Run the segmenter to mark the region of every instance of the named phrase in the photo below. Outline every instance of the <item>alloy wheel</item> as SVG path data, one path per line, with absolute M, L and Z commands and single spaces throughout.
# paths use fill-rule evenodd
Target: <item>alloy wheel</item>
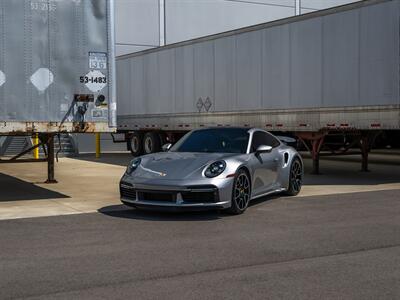
M 301 163 L 296 159 L 293 163 L 291 167 L 290 176 L 290 182 L 292 186 L 294 192 L 298 193 L 299 192 L 300 192 L 302 184 L 302 175 L 303 175 Z
M 248 176 L 244 173 L 241 173 L 237 178 L 235 183 L 234 194 L 234 200 L 236 203 L 237 207 L 241 210 L 243 210 L 247 208 L 250 198 L 250 184 Z

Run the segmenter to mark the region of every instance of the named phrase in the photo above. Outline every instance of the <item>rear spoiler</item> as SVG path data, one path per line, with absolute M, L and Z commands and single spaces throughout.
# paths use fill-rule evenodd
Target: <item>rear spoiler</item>
M 297 140 L 295 138 L 286 136 L 276 136 L 276 138 L 277 138 L 282 142 L 286 144 L 293 144 L 297 143 Z

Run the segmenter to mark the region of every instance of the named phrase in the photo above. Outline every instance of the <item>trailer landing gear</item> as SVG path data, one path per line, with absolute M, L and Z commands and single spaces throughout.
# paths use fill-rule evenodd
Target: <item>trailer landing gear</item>
M 54 163 L 54 134 L 50 134 L 52 135 L 48 135 L 47 141 L 46 145 L 47 143 L 47 171 L 48 169 L 47 179 L 45 183 L 50 184 L 58 183 L 57 182 L 56 178 L 55 180 Z
M 381 133 L 381 131 L 362 131 L 360 134 L 360 139 L 359 139 L 362 158 L 362 162 L 361 171 L 364 172 L 369 172 L 368 165 L 368 158 L 371 147 L 374 143 L 376 139 Z
M 10 163 L 43 162 L 47 162 L 47 179 L 44 183 L 52 184 L 57 182 L 55 178 L 54 165 L 55 154 L 54 151 L 54 140 L 55 134 L 40 134 L 39 137 L 40 142 L 36 143 L 36 141 L 33 146 L 16 155 L 9 159 L 0 159 L 0 163 Z M 39 147 L 43 147 L 43 150 L 47 158 L 35 158 L 31 159 L 27 158 L 20 158 L 33 151 L 38 150 Z
M 330 131 L 323 131 L 321 132 L 298 132 L 296 135 L 310 153 L 313 162 L 311 174 L 320 174 L 319 169 L 319 158 L 322 156 L 361 155 L 361 172 L 369 172 L 368 165 L 368 158 L 371 147 L 377 136 L 382 132 L 378 131 L 350 131 L 346 132 Z M 329 146 L 328 138 L 336 135 L 343 135 L 344 138 L 350 140 L 337 149 Z M 321 154 L 321 150 L 324 145 L 324 152 Z M 361 151 L 354 151 L 358 147 Z
M 313 164 L 312 165 L 312 174 L 320 174 L 319 169 L 319 163 L 320 151 L 327 133 L 325 132 L 303 132 L 295 134 L 297 135 L 297 136 L 302 142 L 307 149 L 311 154 Z

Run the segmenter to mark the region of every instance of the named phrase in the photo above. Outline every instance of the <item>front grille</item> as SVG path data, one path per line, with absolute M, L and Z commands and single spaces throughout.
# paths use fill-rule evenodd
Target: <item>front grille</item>
M 139 191 L 138 194 L 139 200 L 150 201 L 172 202 L 176 202 L 176 193 L 166 192 L 153 192 L 143 191 Z
M 183 201 L 187 203 L 213 203 L 218 202 L 216 193 L 212 192 L 185 192 L 181 193 Z
M 121 197 L 129 200 L 148 201 L 170 203 L 176 203 L 177 199 L 178 191 L 164 191 L 142 190 L 136 190 L 131 183 L 127 183 L 121 182 L 120 187 L 120 191 Z M 198 186 L 187 186 L 188 191 L 184 191 L 180 192 L 183 202 L 188 204 L 205 203 L 215 203 L 219 202 L 219 195 L 218 190 L 215 186 L 211 185 L 202 185 Z
M 120 192 L 121 198 L 124 198 L 132 200 L 136 200 L 136 190 L 132 189 L 133 188 L 128 188 L 120 186 Z
M 219 201 L 219 197 L 218 190 L 215 186 L 209 185 L 205 185 L 201 186 L 192 186 L 188 187 L 193 191 L 185 192 L 181 193 L 183 201 L 187 203 L 215 203 Z M 210 190 L 208 191 L 201 191 L 203 190 Z

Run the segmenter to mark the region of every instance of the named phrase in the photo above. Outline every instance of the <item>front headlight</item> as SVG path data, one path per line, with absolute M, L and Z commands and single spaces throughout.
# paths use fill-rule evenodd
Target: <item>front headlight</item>
M 131 175 L 137 168 L 140 164 L 141 163 L 141 159 L 139 158 L 135 158 L 137 159 L 133 159 L 128 165 L 126 170 L 126 174 Z
M 218 161 L 209 165 L 206 169 L 204 173 L 205 176 L 209 178 L 211 178 L 215 177 L 219 175 L 225 170 L 226 166 L 226 165 L 225 161 Z

